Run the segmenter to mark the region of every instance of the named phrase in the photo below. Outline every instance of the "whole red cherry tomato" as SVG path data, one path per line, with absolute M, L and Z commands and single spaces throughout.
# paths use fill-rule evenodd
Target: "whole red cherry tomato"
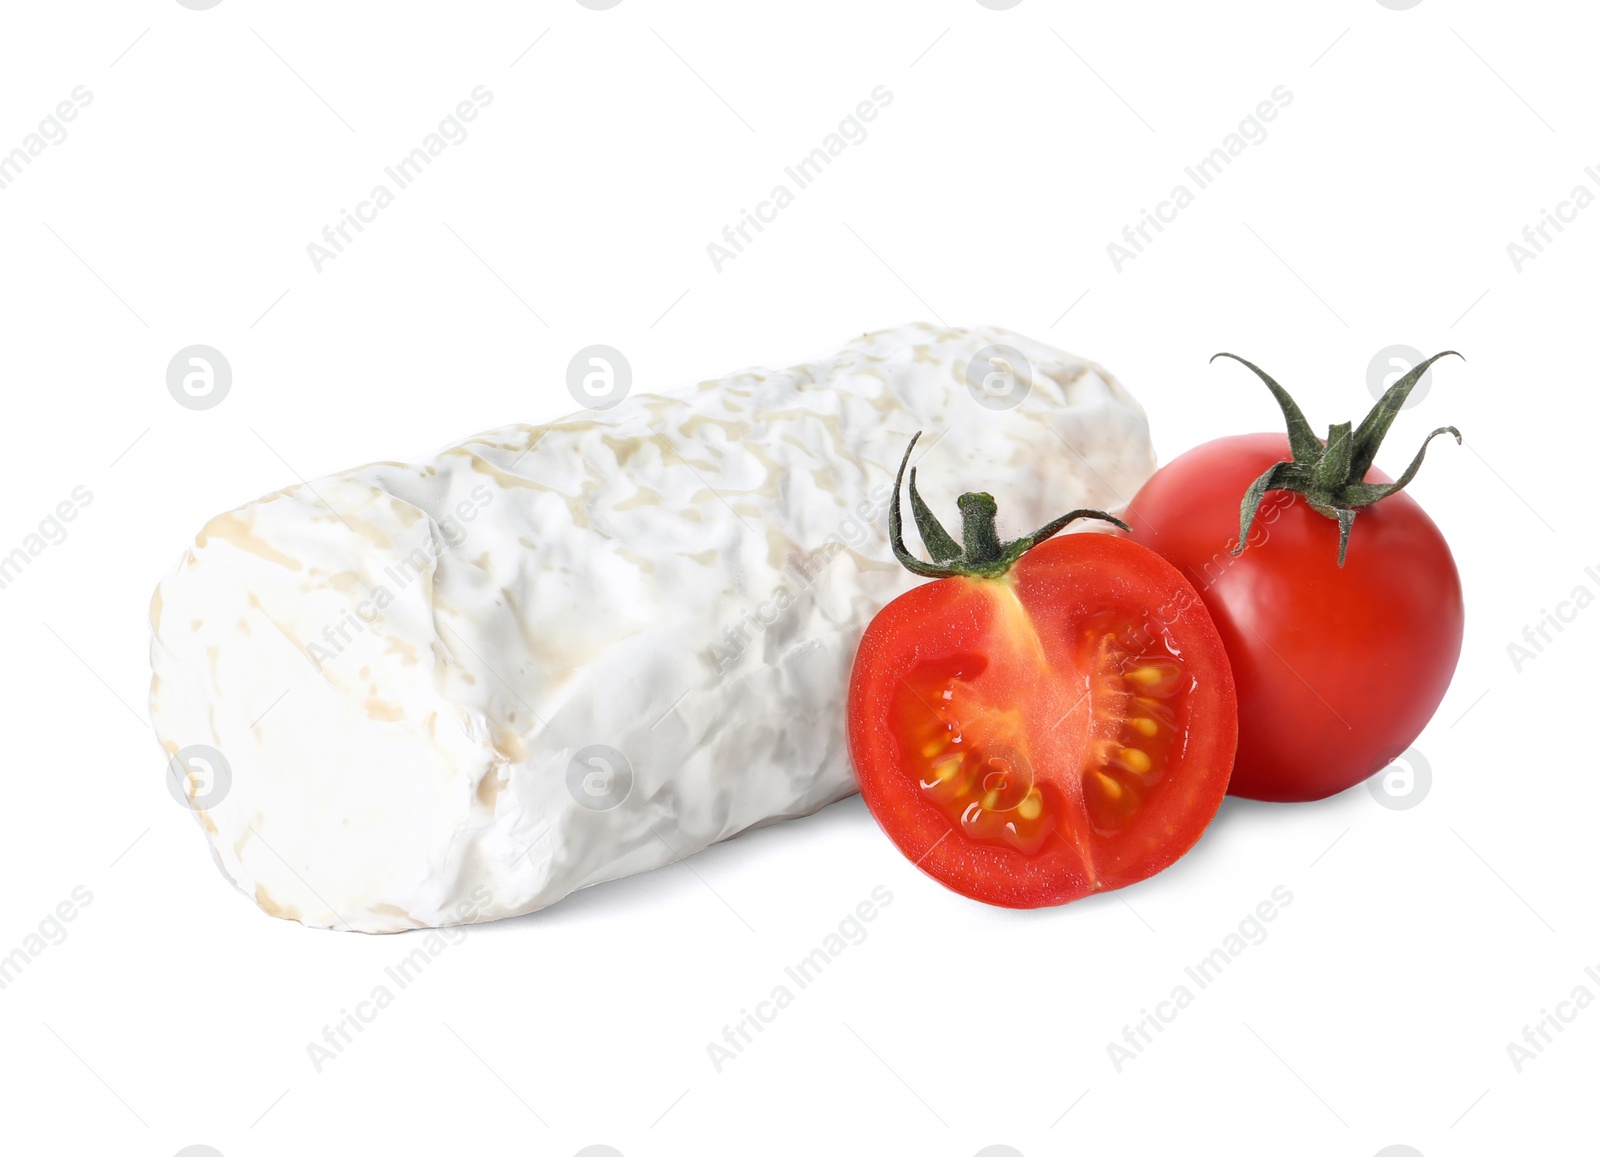
M 897 480 L 890 539 L 903 565 L 934 580 L 895 599 L 869 625 L 855 659 L 849 691 L 849 746 L 866 805 L 888 835 L 915 865 L 960 894 L 1010 908 L 1054 905 L 1144 879 L 1172 863 L 1193 845 L 1217 810 L 1226 788 L 1237 736 L 1233 682 L 1221 639 L 1189 582 L 1158 555 L 1124 538 L 1101 533 L 1051 537 L 1076 517 L 1102 513 L 1077 510 L 1025 538 L 1004 544 L 995 532 L 995 499 L 984 493 L 962 495 L 963 545 L 946 533 L 918 495 L 912 470 L 911 505 L 932 565 L 912 557 L 903 545 Z
M 1313 800 L 1342 791 L 1380 770 L 1412 743 L 1435 712 L 1451 680 L 1463 640 L 1463 602 L 1459 575 L 1442 533 L 1418 504 L 1399 490 L 1413 478 L 1431 438 L 1455 428 L 1435 429 L 1397 482 L 1370 466 L 1379 444 L 1415 383 L 1440 354 L 1418 365 L 1390 388 L 1359 427 L 1337 425 L 1319 440 L 1287 392 L 1258 368 L 1244 361 L 1271 389 L 1287 420 L 1289 436 L 1260 434 L 1219 439 L 1185 453 L 1158 471 L 1135 496 L 1125 513 L 1134 537 L 1181 569 L 1203 598 L 1230 656 L 1238 697 L 1239 741 L 1230 794 L 1275 801 Z

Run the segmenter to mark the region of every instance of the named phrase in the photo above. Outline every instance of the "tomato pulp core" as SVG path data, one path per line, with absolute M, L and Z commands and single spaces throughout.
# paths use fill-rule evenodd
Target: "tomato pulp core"
M 1027 855 L 1039 854 L 1056 832 L 1087 856 L 1083 836 L 1113 837 L 1125 828 L 1161 788 L 1167 768 L 1181 760 L 1188 727 L 1186 700 L 1196 683 L 1170 633 L 1143 613 L 1121 608 L 1035 622 L 1002 583 L 991 583 L 995 597 L 1011 603 L 991 628 L 988 645 L 977 651 L 921 659 L 905 676 L 893 699 L 894 733 L 898 737 L 902 771 L 917 778 L 923 797 L 940 809 L 956 830 L 975 842 L 1005 846 Z

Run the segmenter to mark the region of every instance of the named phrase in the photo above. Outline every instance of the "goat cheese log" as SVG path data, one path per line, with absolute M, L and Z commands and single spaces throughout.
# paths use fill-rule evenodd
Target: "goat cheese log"
M 855 646 L 874 613 L 916 581 L 892 559 L 885 529 L 895 470 L 912 434 L 925 430 L 924 496 L 941 510 L 966 488 L 992 489 L 1019 531 L 1075 507 L 1118 508 L 1154 467 L 1144 412 L 1104 369 L 1009 331 L 918 325 L 861 336 L 834 356 L 785 370 L 749 370 L 672 395 L 636 395 L 608 410 L 487 432 L 414 464 L 382 462 L 282 490 L 212 519 L 154 593 L 151 712 L 176 790 L 194 810 L 221 871 L 268 913 L 312 926 L 381 933 L 503 918 L 538 910 L 585 886 L 664 866 L 753 827 L 810 813 L 857 790 L 845 743 L 845 696 Z M 995 345 L 1023 354 L 1026 397 L 1009 409 L 969 383 L 969 365 Z

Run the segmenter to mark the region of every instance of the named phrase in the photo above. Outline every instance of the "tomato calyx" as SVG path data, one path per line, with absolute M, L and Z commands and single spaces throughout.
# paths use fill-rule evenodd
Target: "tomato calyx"
M 916 467 L 911 467 L 909 491 L 913 515 L 924 546 L 933 560 L 927 563 L 908 552 L 904 542 L 900 495 L 911 453 L 921 435 L 920 430 L 909 442 L 896 476 L 894 498 L 890 513 L 890 541 L 895 557 L 906 569 L 919 576 L 934 578 L 958 576 L 996 578 L 1005 574 L 1029 550 L 1052 537 L 1075 520 L 1086 517 L 1104 520 L 1128 532 L 1132 528 L 1107 512 L 1091 509 L 1076 509 L 1046 524 L 1031 534 L 1007 542 L 1000 539 L 996 523 L 998 504 L 987 492 L 965 492 L 956 501 L 962 520 L 962 541 L 957 543 L 922 499 L 916 488 Z
M 1463 436 L 1453 425 L 1432 430 L 1405 471 L 1392 483 L 1370 483 L 1363 481 L 1385 436 L 1411 392 L 1431 365 L 1444 356 L 1463 356 L 1449 349 L 1420 362 L 1389 388 L 1357 427 L 1348 422 L 1330 426 L 1327 441 L 1318 438 L 1292 396 L 1263 370 L 1241 357 L 1225 352 L 1214 355 L 1212 361 L 1222 356 L 1241 363 L 1257 375 L 1270 389 L 1286 420 L 1292 459 L 1274 464 L 1252 483 L 1241 500 L 1239 541 L 1230 553 L 1237 556 L 1245 547 L 1259 505 L 1268 490 L 1285 490 L 1300 494 L 1315 511 L 1339 523 L 1338 566 L 1344 566 L 1350 533 L 1358 510 L 1403 489 L 1415 476 L 1433 438 L 1449 432 L 1460 445 Z

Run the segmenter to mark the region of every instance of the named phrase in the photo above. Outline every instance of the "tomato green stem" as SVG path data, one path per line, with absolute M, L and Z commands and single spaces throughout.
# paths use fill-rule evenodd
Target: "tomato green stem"
M 1358 510 L 1403 489 L 1417 475 L 1428 445 L 1439 434 L 1450 433 L 1459 444 L 1463 437 L 1454 426 L 1439 427 L 1429 434 L 1404 473 L 1392 483 L 1366 483 L 1364 479 L 1389 428 L 1417 383 L 1433 363 L 1445 356 L 1463 356 L 1455 351 L 1444 351 L 1422 361 L 1394 383 L 1355 429 L 1349 421 L 1330 427 L 1326 442 L 1318 438 L 1291 395 L 1259 367 L 1232 353 L 1217 353 L 1211 360 L 1224 356 L 1245 365 L 1269 387 L 1285 418 L 1292 458 L 1273 465 L 1250 485 L 1241 501 L 1239 541 L 1230 553 L 1237 556 L 1244 549 L 1261 500 L 1269 490 L 1287 490 L 1302 495 L 1314 511 L 1339 522 L 1338 566 L 1344 566 L 1350 534 Z
M 956 500 L 962 519 L 962 544 L 957 544 L 918 494 L 915 467 L 910 470 L 910 496 L 913 515 L 922 540 L 933 562 L 924 562 L 910 553 L 904 543 L 900 495 L 911 452 L 921 435 L 920 431 L 910 440 L 897 473 L 893 503 L 890 512 L 890 541 L 895 557 L 910 571 L 923 577 L 938 578 L 959 575 L 996 578 L 1006 573 L 1028 550 L 1055 535 L 1076 519 L 1088 517 L 1109 522 L 1128 532 L 1128 524 L 1106 512 L 1090 509 L 1075 509 L 1026 536 L 1007 542 L 1000 540 L 996 523 L 998 503 L 986 492 L 967 492 Z
M 962 517 L 963 557 L 969 562 L 992 563 L 1003 555 L 1003 545 L 999 537 L 996 523 L 998 506 L 994 498 L 986 492 L 968 492 L 957 498 L 957 505 Z

